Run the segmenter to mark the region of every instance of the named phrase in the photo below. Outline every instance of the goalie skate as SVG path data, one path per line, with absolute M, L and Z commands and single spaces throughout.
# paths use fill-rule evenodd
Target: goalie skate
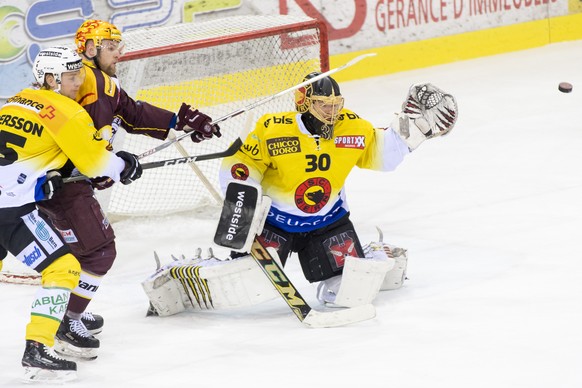
M 22 365 L 24 368 L 24 374 L 22 378 L 23 382 L 29 383 L 33 382 L 44 383 L 61 383 L 73 380 L 77 378 L 76 369 L 76 365 L 74 362 L 65 360 L 57 356 L 52 349 L 45 345 L 35 341 L 27 340 L 25 350 L 22 360 Z

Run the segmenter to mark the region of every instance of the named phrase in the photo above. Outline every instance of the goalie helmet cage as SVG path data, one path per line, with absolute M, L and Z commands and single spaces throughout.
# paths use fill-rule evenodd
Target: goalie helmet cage
M 247 105 L 300 83 L 309 72 L 329 70 L 329 60 L 327 34 L 324 23 L 311 18 L 285 15 L 253 16 L 232 17 L 197 23 L 192 23 L 132 31 L 122 34 L 127 50 L 118 66 L 118 75 L 123 87 L 131 97 L 176 112 L 183 101 L 216 119 Z M 191 210 L 217 209 L 219 204 L 202 180 L 219 192 L 218 173 L 221 159 L 195 163 L 201 178 L 187 165 L 170 166 L 146 171 L 139 180 L 127 186 L 117 184 L 100 195 L 99 199 L 109 215 L 114 217 L 160 215 Z M 294 110 L 294 92 L 272 100 L 242 115 L 233 117 L 220 123 L 222 137 L 196 144 L 187 138 L 179 143 L 190 156 L 217 152 L 226 149 L 240 134 L 250 113 L 256 121 L 262 114 Z M 160 141 L 144 136 L 124 135 L 124 131 L 118 131 L 113 147 L 139 154 L 160 145 Z M 185 156 L 172 146 L 143 159 L 143 163 Z

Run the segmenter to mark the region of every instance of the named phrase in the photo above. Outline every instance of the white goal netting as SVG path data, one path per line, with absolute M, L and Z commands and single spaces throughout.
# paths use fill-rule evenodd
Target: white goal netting
M 123 88 L 134 98 L 176 112 L 183 101 L 216 119 L 302 82 L 304 76 L 313 71 L 328 70 L 327 38 L 320 22 L 308 18 L 281 15 L 267 16 L 240 16 L 199 23 L 183 24 L 124 33 L 123 39 L 126 45 L 126 53 L 118 66 L 118 75 Z M 99 197 L 110 216 L 160 215 L 220 204 L 217 174 L 221 159 L 197 162 L 195 166 L 182 165 L 145 170 L 141 179 L 127 186 L 117 185 Z M 250 113 L 256 119 L 265 113 L 294 110 L 294 93 L 289 93 L 250 111 L 224 121 L 220 125 L 223 137 L 195 144 L 187 138 L 179 143 L 185 150 L 172 146 L 143 159 L 142 163 L 181 157 L 185 154 L 196 155 L 218 152 L 226 149 L 241 132 Z M 137 135 L 125 135 L 121 140 L 116 138 L 115 148 L 140 154 L 161 144 L 159 140 Z

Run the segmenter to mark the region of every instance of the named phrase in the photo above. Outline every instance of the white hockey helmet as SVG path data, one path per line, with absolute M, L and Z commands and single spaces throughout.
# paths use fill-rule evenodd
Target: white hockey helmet
M 62 46 L 54 46 L 40 51 L 33 64 L 33 70 L 35 78 L 40 85 L 44 84 L 46 74 L 52 74 L 55 78 L 57 84 L 61 85 L 61 77 L 62 73 L 80 70 L 83 68 L 82 59 L 73 49 Z

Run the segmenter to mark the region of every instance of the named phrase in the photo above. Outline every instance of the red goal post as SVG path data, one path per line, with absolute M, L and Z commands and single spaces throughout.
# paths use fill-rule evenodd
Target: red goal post
M 215 119 L 302 82 L 304 76 L 311 72 L 329 70 L 328 40 L 325 24 L 317 20 L 305 17 L 284 15 L 249 15 L 126 32 L 122 35 L 127 50 L 118 66 L 118 75 L 122 87 L 132 97 L 175 112 L 183 101 L 208 114 Z M 197 162 L 194 166 L 182 165 L 146 170 L 141 179 L 127 186 L 115 185 L 111 189 L 99 193 L 99 199 L 110 216 L 160 215 L 183 211 L 216 209 L 220 203 L 218 179 L 219 160 Z M 226 149 L 242 130 L 250 113 L 255 120 L 265 113 L 294 110 L 294 94 L 288 93 L 239 116 L 232 117 L 220 124 L 223 137 L 196 144 L 187 139 L 143 159 L 144 163 L 153 161 L 218 152 Z M 115 137 L 114 147 L 140 154 L 159 145 L 161 141 L 138 135 L 125 135 L 121 129 Z

